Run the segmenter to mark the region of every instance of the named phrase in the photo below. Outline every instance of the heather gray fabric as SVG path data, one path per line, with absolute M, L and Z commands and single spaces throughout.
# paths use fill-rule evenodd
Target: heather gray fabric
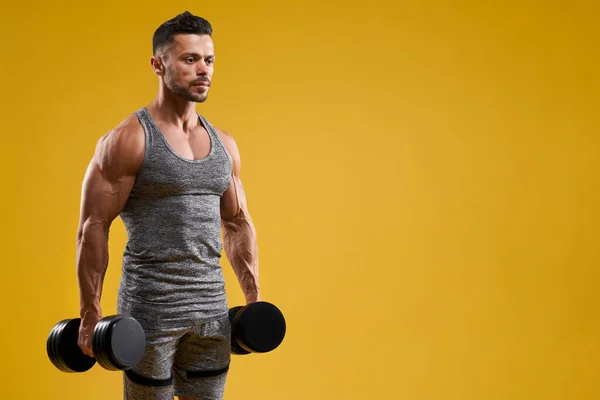
M 186 394 L 195 398 L 222 399 L 227 373 L 212 377 L 188 377 L 189 372 L 218 370 L 230 364 L 230 328 L 224 278 L 220 264 L 222 245 L 220 233 L 220 198 L 231 182 L 231 163 L 217 133 L 204 117 L 197 115 L 210 136 L 210 155 L 200 160 L 183 159 L 171 148 L 145 107 L 134 112 L 144 128 L 146 145 L 144 160 L 126 204 L 120 215 L 126 228 L 128 239 L 124 252 L 117 307 L 117 313 L 131 316 L 140 322 L 146 334 L 147 346 L 143 358 L 133 370 L 137 375 L 147 379 L 174 379 L 168 387 L 156 388 L 134 382 L 124 373 L 124 398 L 130 400 L 172 399 L 174 395 Z
M 130 195 L 120 216 L 126 228 L 128 239 L 123 255 L 122 274 L 119 290 L 117 312 L 143 320 L 143 325 L 154 328 L 178 326 L 187 323 L 192 324 L 220 319 L 228 313 L 224 278 L 220 264 L 222 245 L 220 233 L 220 198 L 231 182 L 231 163 L 215 129 L 199 114 L 200 121 L 210 136 L 210 154 L 201 160 L 190 160 L 180 157 L 169 145 L 166 139 L 145 107 L 134 112 L 145 130 L 145 152 L 143 164 L 138 174 Z
M 170 330 L 147 328 L 147 347 L 145 355 L 132 371 L 139 376 L 146 378 L 160 380 L 171 380 L 171 384 L 160 387 L 151 387 L 152 382 L 137 382 L 123 373 L 124 400 L 172 400 L 174 396 L 180 396 L 187 395 L 194 399 L 211 400 L 221 400 L 224 394 L 228 371 L 220 372 L 230 365 L 231 327 L 227 316 L 222 319 L 198 324 L 191 327 L 174 327 Z M 203 373 L 207 371 L 218 371 L 214 376 L 197 377 L 194 373 Z

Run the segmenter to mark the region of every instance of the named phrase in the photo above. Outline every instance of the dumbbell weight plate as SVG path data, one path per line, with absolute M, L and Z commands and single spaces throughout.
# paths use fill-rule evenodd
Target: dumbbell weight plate
M 56 368 L 64 372 L 84 372 L 92 368 L 96 362 L 95 358 L 87 356 L 83 353 L 77 344 L 81 319 L 76 317 L 75 319 L 69 319 L 58 322 L 51 331 L 47 340 L 47 353 L 50 360 Z
M 109 331 L 111 343 L 111 351 L 110 355 L 113 362 L 121 370 L 131 369 L 136 366 L 143 356 L 145 352 L 146 344 L 146 337 L 143 328 L 139 322 L 132 318 L 128 317 L 124 317 L 112 323 Z
M 261 301 L 246 305 L 240 310 L 236 314 L 234 321 L 234 333 L 236 341 L 245 350 L 257 353 L 263 353 L 271 351 L 278 347 L 284 339 L 286 331 L 286 324 L 285 319 L 281 311 L 274 305 L 267 302 Z
M 48 355 L 52 363 L 60 370 L 64 372 L 75 372 L 68 368 L 63 358 L 60 355 L 59 349 L 60 343 L 60 336 L 64 328 L 70 320 L 65 320 L 58 323 L 51 332 L 48 338 L 47 347 Z
M 146 339 L 144 331 L 141 325 L 135 319 L 118 315 L 105 318 L 100 321 L 94 333 L 94 353 L 99 364 L 104 368 L 110 370 L 125 370 L 133 368 L 142 358 L 145 351 L 146 343 Z
M 236 337 L 233 331 L 233 328 L 236 315 L 243 306 L 237 306 L 229 309 L 229 318 L 232 329 L 231 340 L 231 353 L 238 355 L 246 355 L 252 353 L 246 350 L 239 346 L 236 340 Z
M 71 372 L 61 358 L 59 354 L 58 347 L 59 342 L 58 334 L 60 334 L 69 320 L 64 320 L 57 323 L 50 332 L 48 336 L 46 345 L 47 349 L 47 354 L 49 359 L 55 367 L 64 372 Z
M 52 364 L 60 370 L 64 371 L 65 366 L 58 356 L 58 353 L 56 349 L 56 344 L 57 340 L 56 337 L 57 332 L 61 331 L 66 323 L 65 321 L 60 321 L 53 327 L 49 334 L 47 338 L 46 347 L 48 357 Z
M 111 321 L 116 318 L 119 318 L 119 316 L 110 316 L 102 319 L 95 326 L 93 334 L 92 347 L 94 355 L 99 365 L 103 368 L 109 370 L 118 370 L 112 364 L 108 355 L 107 347 L 106 342 L 106 332 L 108 328 Z

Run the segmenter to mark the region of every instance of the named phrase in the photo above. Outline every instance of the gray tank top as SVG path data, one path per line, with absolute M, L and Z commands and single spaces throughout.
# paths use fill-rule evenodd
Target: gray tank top
M 123 254 L 122 274 L 119 290 L 118 312 L 157 322 L 189 320 L 204 321 L 224 317 L 228 311 L 223 272 L 219 263 L 222 249 L 221 235 L 220 198 L 230 184 L 232 168 L 226 151 L 215 129 L 198 113 L 199 120 L 210 136 L 210 152 L 204 159 L 190 160 L 180 156 L 173 150 L 145 107 L 135 112 L 145 131 L 145 151 L 144 160 L 129 197 L 120 215 L 129 237 Z

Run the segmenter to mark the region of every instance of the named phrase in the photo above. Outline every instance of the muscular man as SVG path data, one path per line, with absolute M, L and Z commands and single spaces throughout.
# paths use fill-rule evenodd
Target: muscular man
M 80 223 L 77 238 L 77 272 L 80 290 L 80 308 L 81 324 L 78 343 L 83 352 L 92 356 L 91 340 L 94 327 L 103 316 L 100 304 L 104 278 L 108 263 L 108 236 L 112 221 L 120 214 L 129 238 L 124 251 L 117 312 L 134 318 L 142 324 L 147 338 L 147 348 L 142 360 L 133 370 L 124 373 L 124 398 L 130 400 L 174 399 L 222 399 L 230 360 L 230 329 L 223 273 L 219 263 L 222 247 L 221 226 L 225 253 L 236 274 L 247 303 L 259 301 L 258 260 L 255 229 L 249 215 L 244 191 L 240 178 L 240 157 L 234 137 L 213 126 L 195 110 L 195 103 L 206 101 L 213 74 L 215 57 L 210 22 L 186 12 L 162 24 L 154 33 L 151 66 L 159 81 L 158 94 L 151 103 L 133 113 L 100 139 L 83 180 Z

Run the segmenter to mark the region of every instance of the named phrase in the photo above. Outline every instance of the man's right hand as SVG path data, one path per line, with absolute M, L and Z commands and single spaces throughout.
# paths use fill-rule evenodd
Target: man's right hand
M 77 343 L 83 353 L 91 357 L 94 357 L 92 346 L 93 331 L 97 323 L 102 319 L 102 315 L 97 315 L 93 316 L 87 316 L 81 320 L 79 331 L 78 341 Z

